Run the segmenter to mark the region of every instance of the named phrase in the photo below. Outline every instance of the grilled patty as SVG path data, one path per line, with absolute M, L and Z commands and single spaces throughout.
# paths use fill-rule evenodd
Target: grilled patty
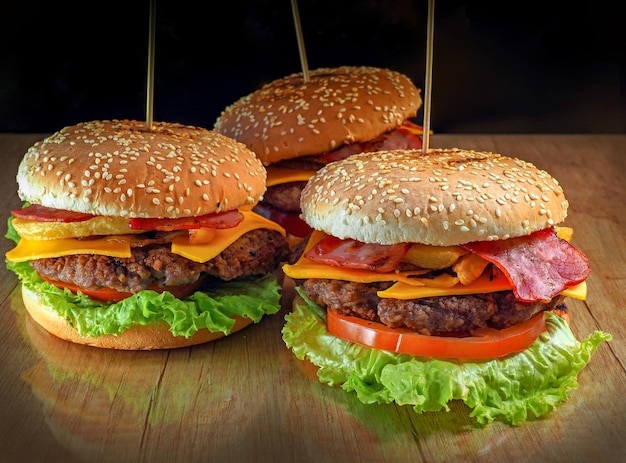
M 300 212 L 300 197 L 303 189 L 306 182 L 289 182 L 291 183 L 279 184 L 268 188 L 264 194 L 263 203 L 281 211 L 288 212 Z
M 505 291 L 473 295 L 448 296 L 403 300 L 377 297 L 377 292 L 391 286 L 393 282 L 361 283 L 324 279 L 310 279 L 302 283 L 306 294 L 313 302 L 345 315 L 351 315 L 381 323 L 393 328 L 404 327 L 425 335 L 450 334 L 462 334 L 480 328 L 491 327 L 500 329 L 526 321 L 536 314 L 544 310 L 549 310 L 561 304 L 563 300 L 562 295 L 545 304 L 540 302 L 524 303 L 516 300 L 512 291 Z
M 112 288 L 119 291 L 134 293 L 154 285 L 161 286 L 176 286 L 195 282 L 208 275 L 224 280 L 230 280 L 248 276 L 263 275 L 276 269 L 279 264 L 285 260 L 288 252 L 288 244 L 281 234 L 274 230 L 257 229 L 249 232 L 242 236 L 212 260 L 204 263 L 196 262 L 171 252 L 170 238 L 147 239 L 140 241 L 141 246 L 131 247 L 131 258 L 120 258 L 98 255 L 83 254 L 33 260 L 30 265 L 42 276 L 54 280 L 73 284 L 86 289 Z

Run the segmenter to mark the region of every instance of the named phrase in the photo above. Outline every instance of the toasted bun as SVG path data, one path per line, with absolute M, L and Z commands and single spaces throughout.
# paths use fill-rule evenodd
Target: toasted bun
M 340 238 L 350 238 L 364 242 L 387 244 L 410 242 L 434 245 L 457 245 L 475 241 L 494 240 L 526 235 L 562 222 L 567 214 L 568 202 L 557 180 L 528 162 L 494 153 L 454 149 L 430 150 L 426 155 L 419 151 L 386 151 L 359 154 L 324 166 L 309 182 L 301 195 L 302 218 L 312 227 Z
M 415 117 L 422 102 L 419 91 L 406 75 L 391 70 L 372 67 L 343 66 L 336 68 L 322 68 L 311 71 L 308 82 L 304 82 L 302 73 L 293 74 L 269 83 L 225 108 L 215 123 L 214 129 L 243 143 L 256 153 L 265 166 L 281 160 L 327 152 L 346 144 L 368 141 L 401 125 L 406 119 Z
M 200 330 L 188 338 L 181 336 L 175 336 L 170 332 L 167 324 L 151 325 L 136 325 L 118 335 L 109 334 L 96 337 L 83 337 L 65 320 L 58 316 L 54 310 L 43 303 L 36 293 L 22 285 L 22 295 L 24 304 L 28 312 L 35 322 L 52 334 L 58 337 L 75 343 L 97 347 L 122 350 L 144 350 L 167 349 L 190 346 L 209 342 L 224 337 L 224 332 L 212 332 L 207 329 Z M 236 322 L 232 329 L 231 334 L 244 328 L 252 323 L 252 319 L 234 316 Z
M 150 130 L 144 122 L 127 120 L 85 122 L 64 128 L 31 147 L 24 156 L 17 173 L 18 193 L 22 200 L 49 207 L 99 215 L 119 217 L 168 218 L 187 217 L 229 210 L 258 202 L 265 191 L 266 171 L 253 152 L 240 143 L 213 131 L 174 123 L 155 122 Z

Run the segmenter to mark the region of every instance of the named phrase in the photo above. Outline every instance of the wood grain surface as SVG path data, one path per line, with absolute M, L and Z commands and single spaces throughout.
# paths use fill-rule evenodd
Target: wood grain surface
M 602 344 L 587 367 L 578 375 L 579 386 L 561 406 L 546 419 L 526 422 L 516 428 L 497 422 L 483 427 L 476 424 L 463 403 L 453 403 L 449 412 L 415 414 L 410 407 L 393 405 L 363 405 L 354 394 L 318 383 L 314 367 L 297 359 L 282 342 L 281 331 L 292 291 L 289 284 L 284 288 L 284 310 L 226 338 L 205 345 L 168 351 L 138 352 L 111 351 L 71 344 L 51 336 L 32 321 L 23 308 L 17 278 L 3 266 L 0 270 L 0 462 L 248 462 L 434 462 L 438 461 L 501 462 L 618 462 L 626 457 L 626 233 L 626 135 L 441 135 L 431 136 L 431 146 L 471 148 L 494 151 L 525 159 L 550 172 L 562 184 L 571 205 L 565 224 L 574 228 L 573 243 L 589 257 L 592 266 L 586 301 L 568 300 L 574 333 L 580 340 L 598 328 L 612 334 L 613 341 Z M 11 209 L 19 207 L 15 178 L 18 163 L 28 147 L 44 135 L 0 134 L 0 195 L 3 225 Z M 12 247 L 12 242 L 3 238 L 0 245 L 3 253 Z

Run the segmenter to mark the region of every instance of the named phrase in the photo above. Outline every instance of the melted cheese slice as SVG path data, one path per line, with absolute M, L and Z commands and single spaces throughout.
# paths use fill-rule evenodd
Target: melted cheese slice
M 80 239 L 72 238 L 49 240 L 33 240 L 21 238 L 16 247 L 6 253 L 6 259 L 12 262 L 21 262 L 45 258 L 50 258 L 75 254 L 97 254 L 123 258 L 131 256 L 130 238 L 120 236 L 113 239 L 109 237 L 86 239 Z
M 386 290 L 377 292 L 378 296 L 383 298 L 406 299 L 456 295 L 465 295 L 494 292 L 514 289 L 507 278 L 503 275 L 495 279 L 491 279 L 488 274 L 484 274 L 477 279 L 467 285 L 457 284 L 448 288 L 439 288 L 432 286 L 417 287 L 401 282 L 395 284 Z M 562 295 L 582 300 L 586 299 L 587 288 L 586 281 L 562 291 Z
M 418 270 L 415 272 L 401 272 L 379 273 L 366 270 L 345 268 L 316 263 L 304 258 L 303 258 L 294 265 L 287 264 L 283 266 L 283 270 L 286 275 L 294 279 L 334 279 L 362 283 L 369 283 L 383 281 L 402 281 L 409 285 L 424 285 L 411 277 L 426 273 L 428 270 Z
M 294 279 L 332 279 L 363 283 L 369 283 L 381 281 L 395 281 L 396 283 L 389 288 L 377 293 L 380 298 L 413 299 L 428 297 L 475 294 L 493 292 L 514 289 L 504 274 L 494 280 L 486 273 L 468 285 L 459 284 L 458 279 L 447 274 L 443 274 L 433 278 L 419 278 L 419 275 L 428 273 L 428 270 L 418 270 L 414 272 L 397 272 L 381 273 L 365 270 L 350 269 L 313 262 L 305 257 L 301 257 L 295 264 L 287 264 L 282 267 L 285 274 Z M 563 295 L 582 300 L 586 298 L 587 289 L 586 281 L 562 291 Z M 322 232 L 314 231 L 307 244 L 304 254 L 326 235 Z
M 279 231 L 283 236 L 287 236 L 285 230 L 278 224 L 265 218 L 254 212 L 250 211 L 241 211 L 244 216 L 244 220 L 235 228 L 223 229 L 217 229 L 213 238 L 209 243 L 203 244 L 191 244 L 187 236 L 175 238 L 172 243 L 172 252 L 197 262 L 205 262 L 215 257 L 231 244 L 247 232 L 257 229 L 267 229 Z
M 303 181 L 307 181 L 317 172 L 313 170 L 294 169 L 272 166 L 266 167 L 267 173 L 267 179 L 266 183 L 267 187 L 273 186 L 286 183 Z
M 21 238 L 16 247 L 6 253 L 7 260 L 14 262 L 22 262 L 31 260 L 77 254 L 95 254 L 113 257 L 127 258 L 131 256 L 131 242 L 137 238 L 121 236 L 87 239 L 77 239 L 73 238 L 53 240 L 32 240 Z M 190 243 L 188 236 L 176 238 L 172 244 L 172 252 L 197 262 L 205 262 L 213 258 L 244 234 L 255 229 L 269 229 L 278 231 L 285 237 L 285 230 L 277 224 L 249 210 L 241 210 L 245 218 L 237 227 L 217 230 L 213 239 L 208 243 L 195 245 Z

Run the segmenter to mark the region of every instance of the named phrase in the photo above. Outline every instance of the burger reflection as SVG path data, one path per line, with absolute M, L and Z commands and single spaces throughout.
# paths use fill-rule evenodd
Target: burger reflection
M 64 341 L 46 331 L 22 310 L 19 317 L 25 339 L 30 343 L 40 360 L 22 376 L 30 387 L 35 398 L 41 402 L 46 423 L 60 445 L 81 460 L 90 461 L 173 461 L 182 451 L 186 455 L 227 454 L 231 457 L 247 450 L 236 441 L 244 438 L 240 432 L 257 419 L 258 405 L 263 402 L 265 390 L 256 390 L 256 400 L 239 404 L 248 399 L 240 395 L 236 386 L 240 376 L 236 372 L 241 366 L 238 355 L 228 355 L 229 365 L 222 361 L 223 355 L 213 357 L 213 349 L 245 351 L 245 346 L 234 347 L 235 343 L 245 343 L 245 337 L 216 341 L 199 347 L 152 351 L 127 351 L 100 349 Z

